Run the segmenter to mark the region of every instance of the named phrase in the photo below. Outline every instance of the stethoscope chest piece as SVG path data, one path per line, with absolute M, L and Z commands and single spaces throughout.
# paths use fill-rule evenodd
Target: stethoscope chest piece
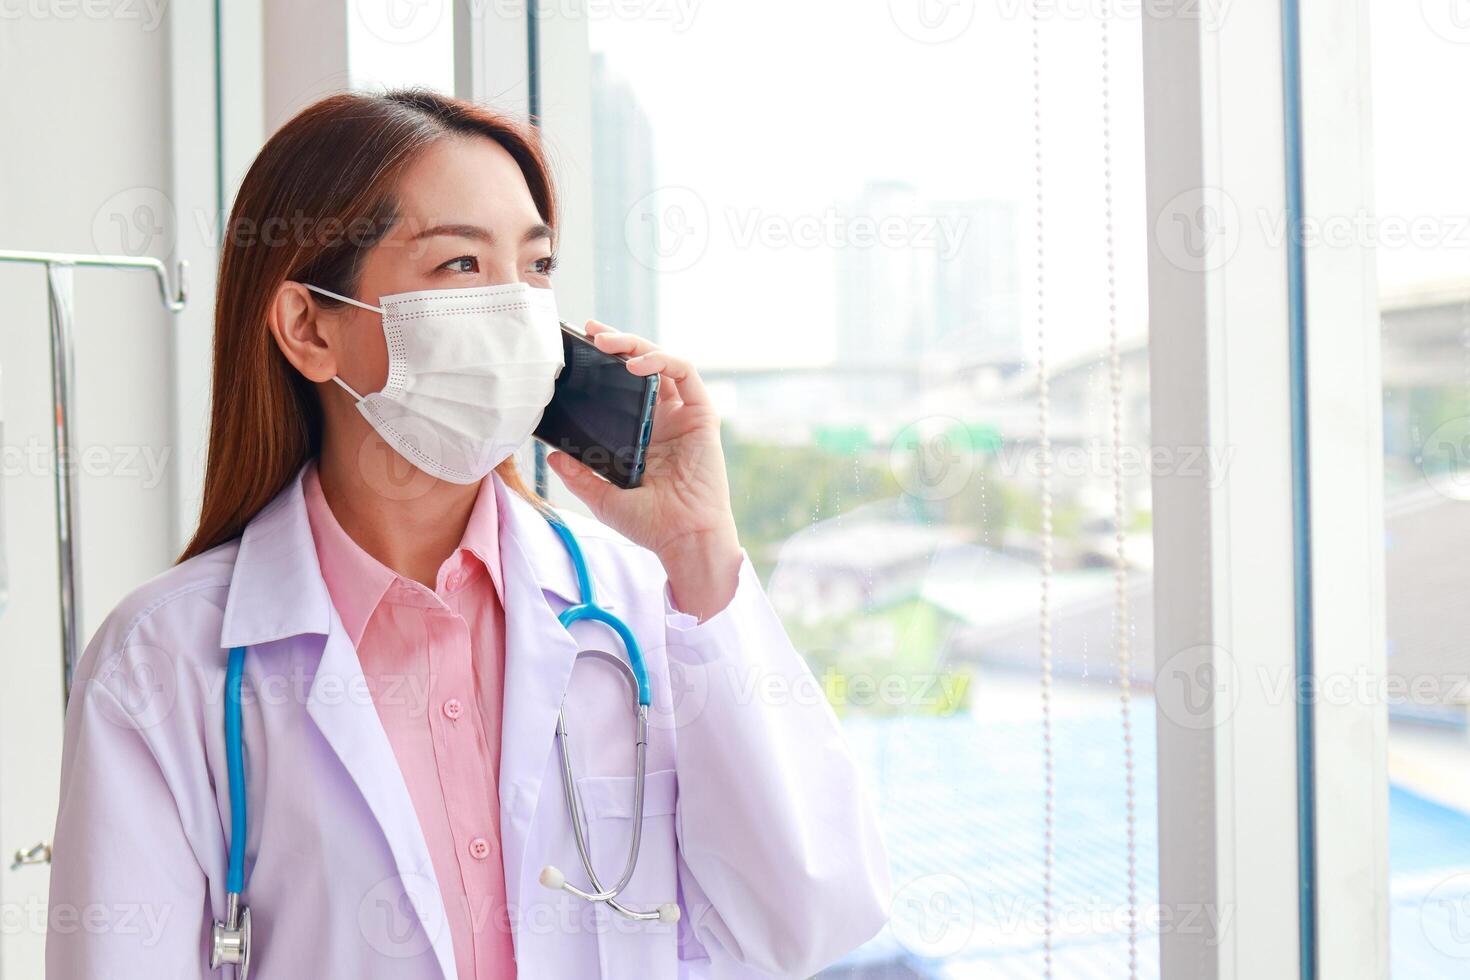
M 211 934 L 210 970 L 216 970 L 225 964 L 237 965 L 236 980 L 248 980 L 250 964 L 251 940 L 251 914 L 249 908 L 240 904 L 238 895 L 233 893 L 228 896 L 228 907 L 225 921 L 213 921 Z

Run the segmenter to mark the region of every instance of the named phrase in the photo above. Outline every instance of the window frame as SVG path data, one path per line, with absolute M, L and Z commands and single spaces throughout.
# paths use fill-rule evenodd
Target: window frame
M 1272 238 L 1272 219 L 1287 213 L 1289 59 L 1299 65 L 1303 217 L 1308 220 L 1372 207 L 1366 0 L 1301 0 L 1299 51 L 1285 57 L 1297 0 L 1250 5 L 1169 0 L 1143 6 L 1145 147 L 1149 248 L 1151 411 L 1154 444 L 1230 460 L 1225 474 L 1165 472 L 1154 475 L 1156 722 L 1158 726 L 1160 900 L 1174 927 L 1160 929 L 1161 975 L 1194 980 L 1300 975 L 1305 934 L 1319 975 L 1352 980 L 1384 977 L 1388 972 L 1387 713 L 1383 703 L 1300 703 L 1267 678 L 1297 678 L 1297 622 L 1307 611 L 1315 675 L 1383 676 L 1386 665 L 1378 318 L 1373 255 L 1364 244 L 1302 251 L 1305 358 L 1299 367 L 1305 403 L 1309 525 L 1331 532 L 1299 536 L 1293 510 L 1291 310 L 1287 248 Z M 590 59 L 587 24 L 581 16 L 538 19 L 532 5 L 456 6 L 457 94 L 520 114 L 537 107 L 564 206 L 558 293 L 566 309 L 592 309 Z M 1236 228 L 1212 244 L 1202 268 L 1184 268 L 1161 240 L 1163 228 L 1223 199 L 1234 205 Z M 1309 609 L 1294 601 L 1293 542 L 1308 543 L 1311 578 Z M 1302 841 L 1315 851 L 1306 928 L 1300 916 Z M 1180 725 L 1187 696 L 1214 696 L 1208 724 Z M 1222 936 L 1184 925 L 1208 907 L 1229 918 Z M 1298 836 L 1302 786 L 1319 801 L 1309 833 Z M 1188 689 L 1209 671 L 1230 681 L 1222 692 Z M 555 501 L 577 508 L 579 503 L 552 481 Z M 1304 729 L 1316 736 L 1295 753 Z

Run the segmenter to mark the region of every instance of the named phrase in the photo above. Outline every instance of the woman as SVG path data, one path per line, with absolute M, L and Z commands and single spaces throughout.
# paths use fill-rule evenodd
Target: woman
M 638 490 L 621 491 L 559 453 L 550 464 L 597 519 L 557 513 L 524 486 L 509 455 L 536 425 L 562 363 L 551 284 L 556 223 L 553 189 L 538 145 L 523 127 L 476 106 L 419 91 L 330 97 L 300 113 L 269 141 L 244 179 L 229 223 L 219 276 L 210 446 L 200 525 L 178 565 L 131 594 L 105 621 L 81 662 L 68 714 L 51 895 L 48 971 L 55 978 L 238 976 L 229 942 L 216 951 L 213 921 L 235 927 L 250 908 L 250 976 L 270 978 L 807 976 L 876 933 L 886 916 L 888 874 L 873 815 L 830 709 L 783 632 L 735 535 L 714 410 L 695 369 L 647 341 L 589 320 L 587 330 L 600 350 L 628 355 L 630 372 L 662 375 L 647 474 Z M 616 901 L 640 920 L 557 887 L 612 888 L 628 856 L 636 808 L 635 710 L 623 669 L 584 650 L 625 653 L 601 624 L 558 620 L 583 595 L 559 522 L 583 551 L 597 601 L 625 621 L 641 645 L 651 693 L 639 860 Z M 575 791 L 597 884 L 586 878 L 564 791 L 557 711 L 564 704 Z M 227 664 L 239 650 L 241 739 L 226 738 Z M 231 793 L 229 753 L 243 743 L 240 793 Z M 232 838 L 244 841 L 239 879 L 229 870 Z

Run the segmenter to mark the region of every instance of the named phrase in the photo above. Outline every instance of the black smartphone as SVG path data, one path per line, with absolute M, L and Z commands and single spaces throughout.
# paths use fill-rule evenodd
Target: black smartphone
M 643 474 L 657 396 L 659 375 L 640 377 L 629 372 L 625 364 L 627 357 L 599 351 L 586 335 L 561 322 L 564 366 L 555 383 L 554 393 L 533 435 L 552 448 L 566 452 L 621 488 L 637 488 Z

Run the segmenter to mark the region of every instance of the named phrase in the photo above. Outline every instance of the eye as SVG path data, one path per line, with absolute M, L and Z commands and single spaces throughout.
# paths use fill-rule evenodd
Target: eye
M 472 255 L 464 255 L 450 260 L 442 264 L 439 268 L 449 271 L 470 274 L 477 273 L 479 269 L 477 257 Z
M 542 275 L 550 275 L 557 266 L 558 263 L 556 255 L 551 255 L 537 260 L 534 264 L 534 271 Z

